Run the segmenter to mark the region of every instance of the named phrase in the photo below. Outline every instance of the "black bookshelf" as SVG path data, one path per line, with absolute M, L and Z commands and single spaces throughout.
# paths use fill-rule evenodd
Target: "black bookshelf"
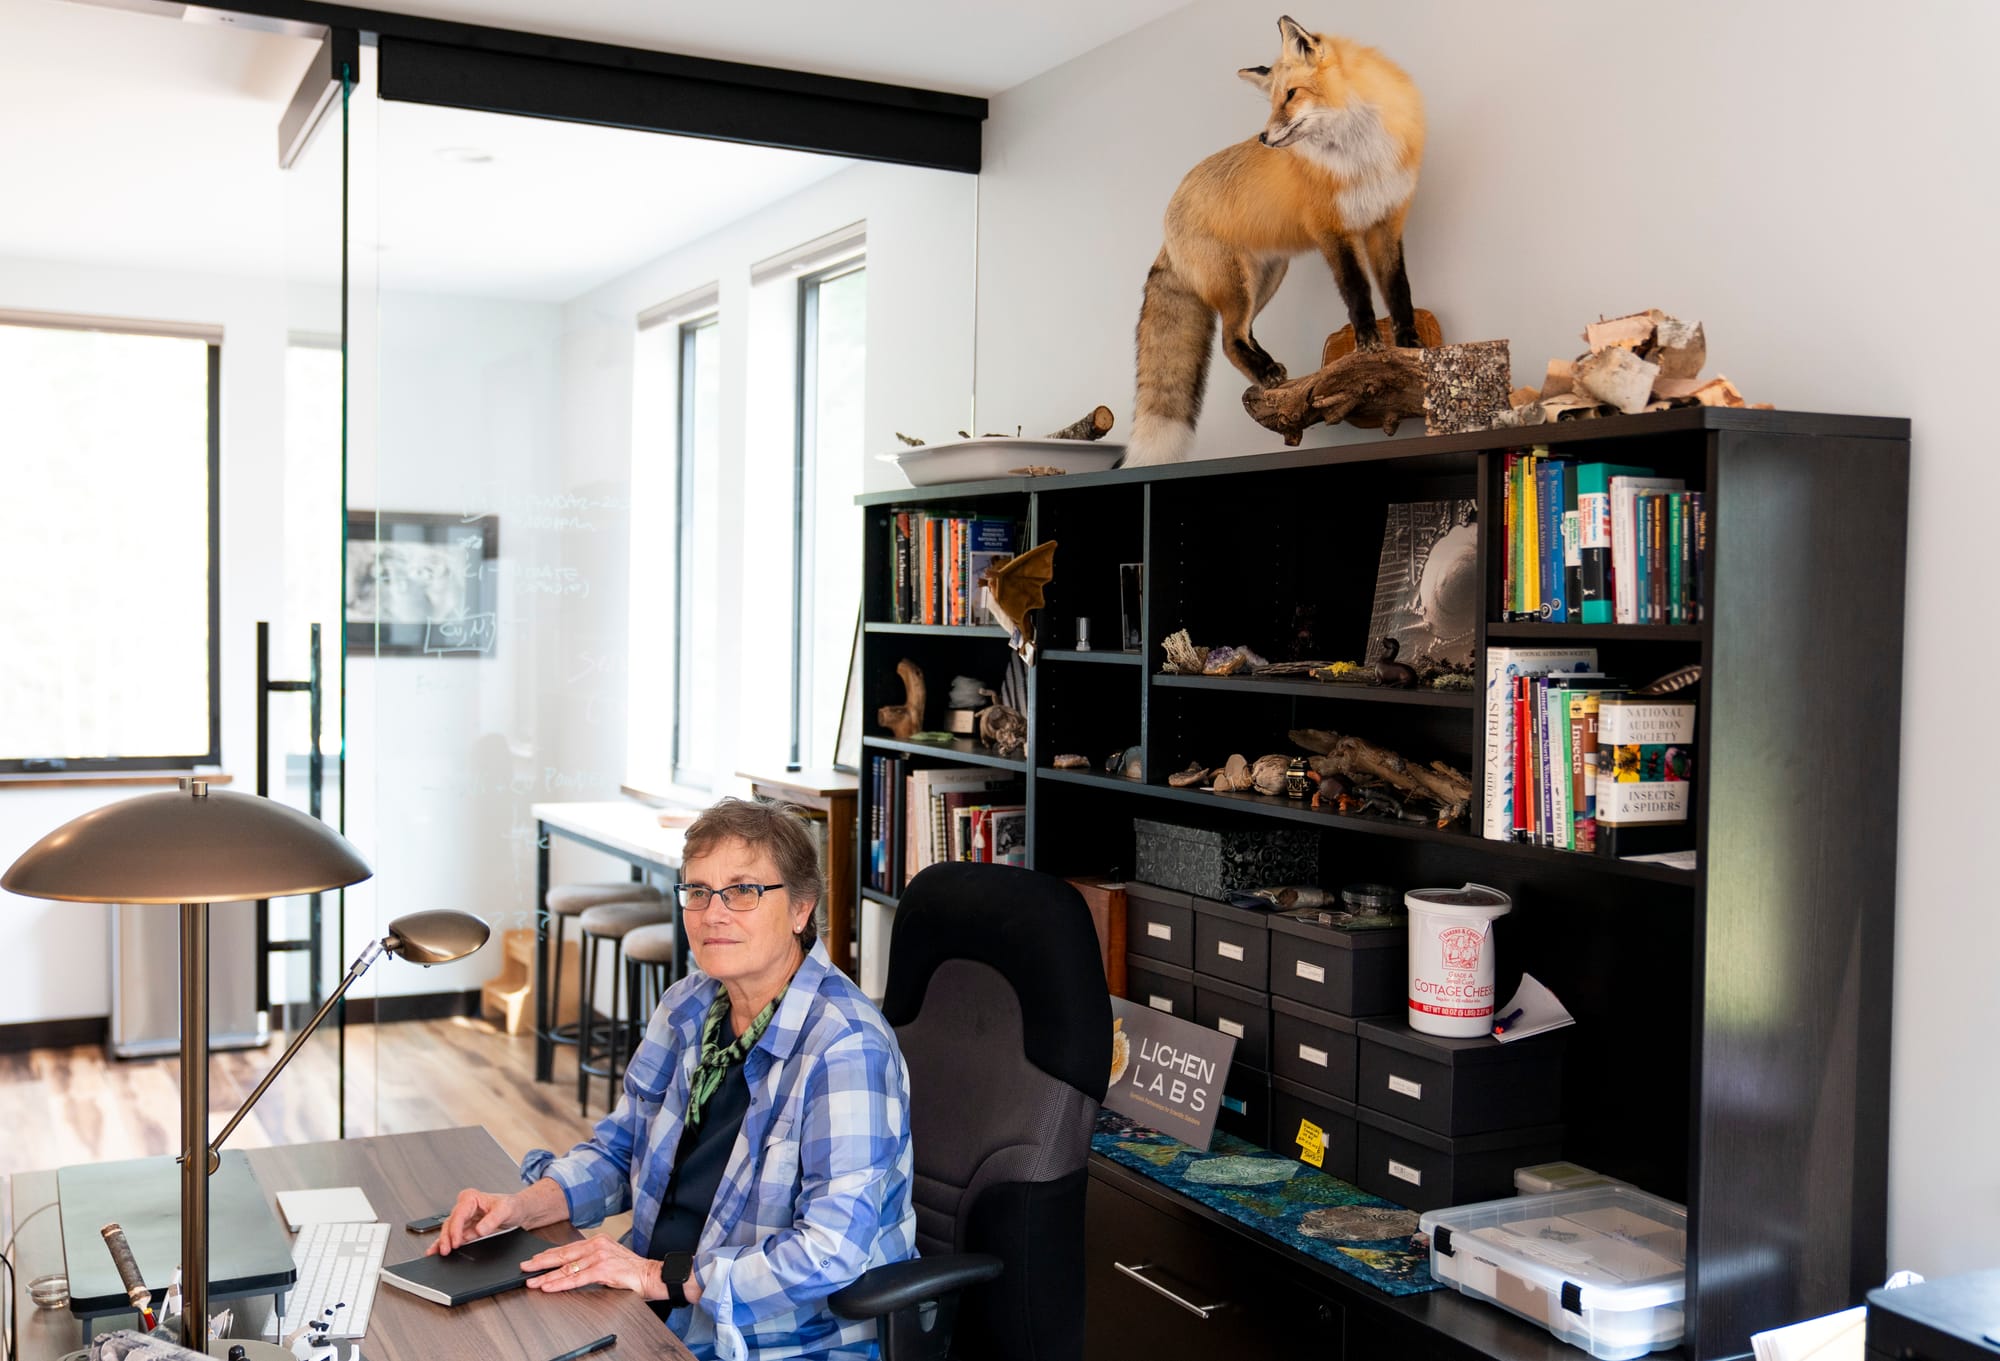
M 1030 543 L 1058 543 L 1038 665 L 1030 670 L 1028 756 L 1009 763 L 964 738 L 949 749 L 868 736 L 863 756 L 892 752 L 920 765 L 966 762 L 1023 770 L 1032 865 L 1062 875 L 1129 872 L 1139 817 L 1208 827 L 1303 826 L 1320 830 L 1323 882 L 1487 883 L 1514 894 L 1516 910 L 1498 925 L 1503 997 L 1524 967 L 1553 988 L 1580 1020 L 1571 1034 L 1564 1156 L 1687 1204 L 1690 1215 L 1688 1334 L 1679 1354 L 1702 1361 L 1747 1353 L 1750 1332 L 1856 1304 L 1885 1274 L 1888 1074 L 1909 422 L 1892 418 L 1696 408 L 1516 431 L 1391 439 L 1082 476 L 1017 478 L 867 495 L 863 713 L 903 699 L 896 662 L 912 658 L 928 676 L 935 725 L 952 674 L 997 681 L 1008 651 L 997 631 L 883 625 L 893 508 L 967 506 L 1018 518 Z M 1282 657 L 1295 606 L 1311 598 L 1328 658 L 1362 655 L 1386 503 L 1448 496 L 1474 498 L 1481 517 L 1475 679 L 1489 646 L 1596 646 L 1603 667 L 1634 681 L 1700 662 L 1693 871 L 1481 838 L 1484 695 L 1371 689 L 1290 677 L 1161 675 L 1160 640 L 1181 627 L 1204 645 L 1243 644 Z M 1501 619 L 1503 455 L 1537 443 L 1566 456 L 1656 468 L 1707 494 L 1712 556 L 1704 621 L 1677 626 L 1552 624 Z M 1285 731 L 1307 726 L 1361 734 L 1417 759 L 1445 758 L 1474 778 L 1470 821 L 1451 828 L 1316 811 L 1288 799 L 1167 787 L 1166 777 L 1189 763 L 1291 751 Z M 1116 564 L 1145 563 L 1142 652 L 1073 651 L 1076 617 L 1117 636 Z M 1547 1334 L 1501 1325 L 1454 1341 L 1450 1354 L 1542 1356 Z M 1146 779 L 1103 773 L 1108 756 L 1137 745 Z M 1086 769 L 1054 769 L 1063 754 L 1084 756 Z M 1370 1295 L 1347 1303 L 1351 1331 Z

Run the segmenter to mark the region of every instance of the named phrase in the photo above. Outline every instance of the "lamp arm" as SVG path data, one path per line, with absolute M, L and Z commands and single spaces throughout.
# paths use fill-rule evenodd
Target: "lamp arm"
M 351 987 L 384 952 L 387 943 L 396 938 L 390 937 L 383 941 L 371 941 L 351 967 L 344 979 L 309 1022 L 302 1028 L 284 1052 L 209 1145 L 207 1152 L 208 1172 L 212 1175 L 219 1166 L 219 1152 L 225 1141 Z

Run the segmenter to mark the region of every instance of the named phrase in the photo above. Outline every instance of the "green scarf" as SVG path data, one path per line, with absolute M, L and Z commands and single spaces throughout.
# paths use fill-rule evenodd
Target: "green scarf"
M 773 999 L 756 1017 L 744 1033 L 725 1044 L 731 1006 L 726 990 L 719 990 L 706 1016 L 703 1028 L 699 1063 L 692 1077 L 690 1098 L 684 1125 L 691 1130 L 699 1125 L 703 1107 L 719 1088 L 730 1067 L 744 1060 L 757 1043 L 775 1014 L 782 996 Z

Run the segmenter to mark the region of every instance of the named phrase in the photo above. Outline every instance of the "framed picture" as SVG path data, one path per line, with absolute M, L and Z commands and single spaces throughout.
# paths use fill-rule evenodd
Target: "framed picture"
M 861 699 L 860 653 L 861 621 L 858 613 L 851 647 L 847 686 L 838 727 L 833 768 L 844 773 L 858 773 L 860 765 Z
M 1393 638 L 1398 659 L 1412 665 L 1429 663 L 1468 669 L 1473 659 L 1477 607 L 1477 505 L 1471 498 L 1388 504 L 1374 601 L 1364 655 L 1370 663 L 1390 655 L 1384 643 Z
M 498 517 L 350 509 L 347 515 L 344 605 L 345 637 L 349 649 L 382 657 L 491 657 L 497 640 L 497 597 Z

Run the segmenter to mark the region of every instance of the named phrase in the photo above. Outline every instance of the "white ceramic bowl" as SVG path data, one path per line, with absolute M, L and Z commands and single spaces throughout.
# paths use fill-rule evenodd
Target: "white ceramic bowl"
M 1100 442 L 993 437 L 930 445 L 878 456 L 881 460 L 896 462 L 914 487 L 1004 477 L 1027 467 L 1055 467 L 1069 474 L 1109 470 L 1124 454 L 1124 445 Z

